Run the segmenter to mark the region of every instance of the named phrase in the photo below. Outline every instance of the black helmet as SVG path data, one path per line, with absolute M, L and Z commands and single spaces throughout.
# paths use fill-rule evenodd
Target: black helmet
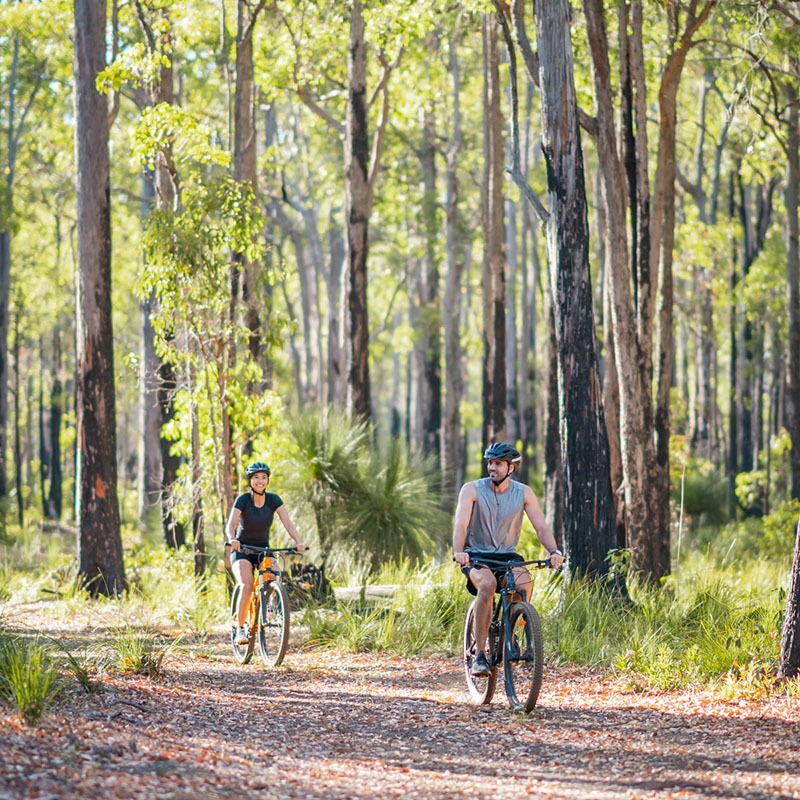
M 485 460 L 506 461 L 513 464 L 518 464 L 521 460 L 521 455 L 518 450 L 508 443 L 504 442 L 498 442 L 492 444 L 486 448 L 483 456 Z
M 270 467 L 266 463 L 259 461 L 255 461 L 248 465 L 245 472 L 247 477 L 249 478 L 256 473 L 263 472 L 270 476 L 271 472 Z

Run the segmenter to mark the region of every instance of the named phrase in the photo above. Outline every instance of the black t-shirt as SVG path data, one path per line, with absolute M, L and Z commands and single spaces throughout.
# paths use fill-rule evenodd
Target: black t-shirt
M 256 507 L 251 492 L 246 492 L 235 499 L 234 506 L 241 512 L 235 536 L 241 543 L 259 547 L 269 547 L 269 531 L 272 524 L 275 512 L 283 503 L 282 499 L 277 494 L 266 492 L 264 496 L 265 501 L 263 507 Z

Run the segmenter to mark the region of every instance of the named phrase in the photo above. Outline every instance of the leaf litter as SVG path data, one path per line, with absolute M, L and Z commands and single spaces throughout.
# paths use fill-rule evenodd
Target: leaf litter
M 728 701 L 696 689 L 666 692 L 632 692 L 607 672 L 573 667 L 547 667 L 537 708 L 528 716 L 511 713 L 500 681 L 493 702 L 485 707 L 470 704 L 458 658 L 439 656 L 406 658 L 380 653 L 351 654 L 291 647 L 282 667 L 268 670 L 257 658 L 243 667 L 233 662 L 224 632 L 216 631 L 195 648 L 186 643 L 167 652 L 162 677 L 105 673 L 99 690 L 87 695 L 75 686 L 57 700 L 37 726 L 23 727 L 10 704 L 0 701 L 0 800 L 101 798 L 105 800 L 204 800 L 255 796 L 264 800 L 389 798 L 399 800 L 453 800 L 460 798 L 583 800 L 644 800 L 672 798 L 730 800 L 800 800 L 800 699 L 783 696 Z

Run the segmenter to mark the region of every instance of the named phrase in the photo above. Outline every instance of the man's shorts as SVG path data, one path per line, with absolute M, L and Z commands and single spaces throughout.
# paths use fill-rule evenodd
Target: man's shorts
M 481 556 L 496 562 L 513 563 L 523 563 L 524 560 L 520 554 L 516 552 L 467 551 L 471 557 L 481 558 Z M 476 595 L 477 591 L 469 576 L 471 569 L 473 569 L 472 565 L 461 565 L 461 571 L 465 575 L 467 589 L 472 595 Z M 505 570 L 500 567 L 492 570 L 499 587 L 506 574 Z

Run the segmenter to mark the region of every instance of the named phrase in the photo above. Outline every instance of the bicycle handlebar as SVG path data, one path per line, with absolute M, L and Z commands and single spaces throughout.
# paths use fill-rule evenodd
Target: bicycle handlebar
M 260 554 L 262 555 L 280 553 L 299 553 L 298 547 L 276 548 L 262 547 L 244 544 L 240 544 L 240 552 L 247 553 Z M 303 552 L 307 551 L 309 549 L 307 546 Z
M 470 560 L 468 564 L 463 566 L 486 566 L 491 568 L 496 567 L 506 567 L 509 571 L 516 566 L 526 566 L 533 565 L 538 569 L 542 569 L 551 567 L 551 563 L 550 558 L 544 559 L 538 559 L 523 561 L 508 561 L 479 556 L 470 556 Z

